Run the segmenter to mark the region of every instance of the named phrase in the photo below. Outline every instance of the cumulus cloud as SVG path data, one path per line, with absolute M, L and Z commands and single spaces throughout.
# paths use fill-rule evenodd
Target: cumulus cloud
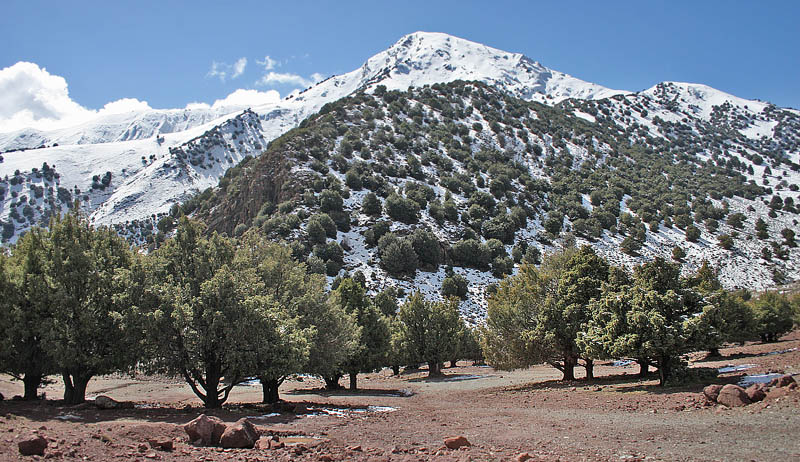
M 101 110 L 97 111 L 85 108 L 70 98 L 67 83 L 63 77 L 51 74 L 46 69 L 29 62 L 19 62 L 11 66 L 0 70 L 0 132 L 8 132 L 26 128 L 48 130 L 75 125 L 86 121 L 100 114 L 121 113 L 131 111 L 138 111 L 150 109 L 146 102 L 128 98 L 108 103 Z
M 269 55 L 265 56 L 263 60 L 256 60 L 257 64 L 264 67 L 264 70 L 269 71 L 275 69 L 276 67 L 280 65 L 280 63 L 269 56 L 267 56 Z
M 256 85 L 261 86 L 269 86 L 277 84 L 294 85 L 308 87 L 324 79 L 323 74 L 316 73 L 312 74 L 308 79 L 298 74 L 269 72 L 256 81 Z
M 225 82 L 228 78 L 235 79 L 244 73 L 247 63 L 247 57 L 241 57 L 233 64 L 229 64 L 225 62 L 221 62 L 213 61 L 211 67 L 206 77 L 213 78 L 218 78 L 221 82 Z

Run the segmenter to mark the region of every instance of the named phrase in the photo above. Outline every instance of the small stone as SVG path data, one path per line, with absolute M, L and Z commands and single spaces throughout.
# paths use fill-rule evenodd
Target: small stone
M 160 450 L 165 451 L 172 451 L 174 448 L 174 443 L 172 439 L 164 438 L 159 439 L 152 439 L 148 440 L 151 448 Z
M 18 448 L 21 455 L 26 456 L 32 456 L 34 455 L 43 456 L 48 444 L 48 440 L 40 435 L 33 436 L 18 443 Z
M 516 459 L 517 461 L 518 462 L 524 462 L 534 458 L 528 452 L 524 452 L 524 453 L 519 454 Z
M 348 450 L 356 452 L 360 452 L 362 451 L 362 447 L 359 445 L 354 445 L 356 446 L 351 446 L 347 448 Z
M 445 439 L 444 442 L 445 446 L 449 449 L 458 449 L 462 447 L 471 446 L 471 443 L 463 436 L 459 436 L 457 437 L 450 437 Z
M 147 452 L 148 448 L 148 445 L 144 443 L 139 443 L 137 447 L 138 452 L 143 453 Z

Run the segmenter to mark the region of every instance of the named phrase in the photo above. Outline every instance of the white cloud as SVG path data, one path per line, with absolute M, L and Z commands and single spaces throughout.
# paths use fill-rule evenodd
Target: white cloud
M 206 76 L 212 78 L 219 78 L 220 82 L 225 82 L 228 77 L 235 79 L 244 73 L 247 63 L 247 58 L 245 57 L 239 58 L 233 65 L 223 62 L 213 61 L 210 69 Z
M 243 74 L 247 64 L 247 57 L 242 57 L 235 62 L 233 66 L 233 73 L 231 77 L 233 79 L 235 79 Z
M 307 87 L 312 85 L 324 79 L 324 75 L 317 73 L 312 74 L 308 79 L 298 74 L 269 72 L 256 81 L 256 85 L 261 86 L 269 86 L 277 84 L 286 84 Z
M 11 66 L 0 70 L 0 132 L 8 132 L 26 128 L 45 130 L 61 128 L 80 124 L 98 115 L 151 109 L 146 102 L 128 98 L 108 103 L 98 111 L 85 108 L 70 98 L 67 83 L 63 77 L 51 74 L 44 68 L 40 68 L 37 64 L 28 62 L 19 62 Z
M 224 63 L 213 61 L 211 68 L 207 74 L 207 76 L 212 78 L 216 77 L 220 79 L 221 82 L 225 82 L 227 75 L 227 69 L 231 66 Z
M 265 56 L 263 60 L 257 60 L 256 63 L 264 67 L 264 70 L 268 70 L 267 71 L 275 69 L 276 67 L 280 65 L 280 63 L 269 56 Z
M 210 107 L 214 109 L 223 108 L 240 108 L 253 107 L 265 104 L 279 102 L 281 98 L 279 92 L 274 90 L 270 90 L 263 92 L 257 90 L 247 89 L 237 89 L 225 98 L 217 100 Z

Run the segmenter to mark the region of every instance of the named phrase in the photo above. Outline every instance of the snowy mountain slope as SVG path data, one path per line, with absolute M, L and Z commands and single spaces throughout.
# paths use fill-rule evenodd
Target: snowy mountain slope
M 169 123 L 159 115 L 130 115 L 61 134 L 75 144 L 3 154 L 0 170 L 3 203 L 0 215 L 4 242 L 13 242 L 19 232 L 36 223 L 46 223 L 47 217 L 80 197 L 96 223 L 111 224 L 137 242 L 153 245 L 158 238 L 158 224 L 178 203 L 215 193 L 197 194 L 217 185 L 227 170 L 248 156 L 260 154 L 271 140 L 276 139 L 328 104 L 361 90 L 372 95 L 379 86 L 398 90 L 460 80 L 481 80 L 496 92 L 563 108 L 610 136 L 672 152 L 676 163 L 683 162 L 679 151 L 699 167 L 708 164 L 769 190 L 768 196 L 729 197 L 724 190 L 710 200 L 715 208 L 727 207 L 750 218 L 744 229 L 735 228 L 720 219 L 714 232 L 699 218 L 700 240 L 688 242 L 684 229 L 661 225 L 647 235 L 634 256 L 619 251 L 626 237 L 605 230 L 599 239 L 578 237 L 578 242 L 589 242 L 614 263 L 630 266 L 657 255 L 668 256 L 676 245 L 685 250 L 688 271 L 707 258 L 724 269 L 721 278 L 727 287 L 763 288 L 772 284 L 777 276 L 795 280 L 800 269 L 797 248 L 780 247 L 781 230 L 797 227 L 797 215 L 790 207 L 774 212 L 769 194 L 782 200 L 800 199 L 795 188 L 800 182 L 800 113 L 766 103 L 742 99 L 703 85 L 667 82 L 637 93 L 612 90 L 548 69 L 522 55 L 505 52 L 443 34 L 417 33 L 408 35 L 355 70 L 329 79 L 277 103 L 254 106 L 251 111 L 229 113 L 209 123 L 201 112 L 183 117 L 177 110 Z M 531 178 L 548 182 L 558 181 L 540 157 L 530 156 L 535 143 L 547 154 L 568 153 L 579 165 L 586 160 L 608 162 L 608 145 L 598 141 L 590 148 L 563 128 L 541 129 L 550 121 L 535 119 L 501 122 L 496 133 L 490 108 L 469 108 L 443 115 L 432 101 L 420 101 L 425 111 L 432 111 L 440 123 L 472 113 L 457 123 L 482 125 L 483 131 L 470 130 L 466 139 L 446 129 L 446 136 L 464 141 L 469 138 L 502 151 L 516 152 L 529 165 Z M 445 272 L 418 272 L 413 279 L 389 277 L 377 264 L 374 249 L 367 249 L 362 233 L 372 223 L 368 217 L 356 216 L 357 231 L 339 232 L 337 241 L 346 239 L 353 250 L 344 256 L 345 269 L 362 271 L 379 286 L 391 285 L 437 293 Z M 490 271 L 463 267 L 456 270 L 470 279 L 469 298 L 462 309 L 480 318 L 485 291 L 496 279 Z M 546 251 L 550 245 L 541 241 L 546 213 L 532 216 L 516 238 Z M 426 211 L 419 219 L 444 242 L 458 240 L 463 229 L 452 225 L 438 226 Z M 249 223 L 259 211 L 256 205 L 240 214 L 216 217 L 232 232 L 237 223 Z M 399 140 L 413 138 L 394 119 L 375 119 L 375 123 Z M 770 243 L 755 238 L 752 226 L 756 216 L 768 221 Z M 402 152 L 419 154 L 414 144 L 398 145 L 392 164 L 407 166 Z M 649 212 L 623 204 L 621 209 L 647 224 Z M 722 234 L 733 236 L 735 252 L 720 248 L 715 239 Z M 586 220 L 565 216 L 564 228 L 584 229 Z M 782 255 L 770 261 L 759 258 L 766 243 Z M 365 193 L 354 190 L 345 207 L 356 208 Z M 457 174 L 473 175 L 455 156 L 451 158 Z M 393 142 L 386 139 L 372 149 L 376 155 Z M 311 174 L 309 166 L 294 165 L 293 173 Z M 467 206 L 469 197 L 454 194 L 458 207 Z M 410 232 L 409 226 L 394 222 L 391 231 Z M 534 125 L 539 134 L 526 140 L 522 135 Z M 400 189 L 407 183 L 388 176 L 389 184 Z M 345 183 L 345 172 L 331 168 L 331 174 Z M 594 210 L 586 192 L 582 204 L 590 213 Z M 430 166 L 422 165 L 424 173 L 441 179 Z M 451 151 L 445 138 L 441 138 L 441 154 Z M 436 196 L 444 196 L 446 187 L 433 185 Z M 491 176 L 481 175 L 488 184 L 477 189 L 487 192 Z M 330 152 L 342 146 L 341 133 Z M 411 115 L 399 119 L 411 124 Z M 92 139 L 96 144 L 79 144 Z
M 240 165 L 219 188 L 163 219 L 173 224 L 178 213 L 192 211 L 213 229 L 235 235 L 252 226 L 274 238 L 289 240 L 295 255 L 332 279 L 344 271 L 362 274 L 371 293 L 395 286 L 407 294 L 420 289 L 428 298 L 439 299 L 448 268 L 467 279 L 467 293 L 460 310 L 467 319 L 477 323 L 485 314 L 485 295 L 504 273 L 513 272 L 529 248 L 545 254 L 574 236 L 578 245 L 590 244 L 613 264 L 629 268 L 658 256 L 672 259 L 676 248 L 681 248 L 684 274 L 695 272 L 705 259 L 718 269 L 725 288 L 765 289 L 780 280 L 794 280 L 800 272 L 800 249 L 784 237 L 784 230 L 795 228 L 800 215 L 794 205 L 771 203 L 772 189 L 753 184 L 747 168 L 755 165 L 749 158 L 729 168 L 727 156 L 708 163 L 717 148 L 711 135 L 674 135 L 671 125 L 656 125 L 656 134 L 621 130 L 616 118 L 625 121 L 624 103 L 612 99 L 583 104 L 579 111 L 572 102 L 550 107 L 517 100 L 496 89 L 473 83 L 457 83 L 402 92 L 360 94 L 337 102 L 325 112 L 309 118 L 302 129 L 289 132 L 263 154 Z M 421 264 L 412 274 L 394 271 L 388 246 L 376 236 L 380 223 L 401 239 L 413 239 L 418 232 L 433 234 L 443 252 L 438 265 Z M 310 230 L 311 216 L 326 212 L 338 227 L 322 244 Z M 394 194 L 419 203 L 419 215 L 410 221 L 397 217 Z M 378 213 L 365 211 L 363 204 L 371 192 L 381 204 Z M 732 157 L 751 142 L 744 137 L 727 146 Z M 478 261 L 464 261 L 464 240 L 473 240 L 473 255 Z M 697 118 L 696 130 L 711 130 L 709 123 Z M 688 224 L 701 230 L 697 238 L 691 238 Z M 423 251 L 407 258 L 422 261 L 427 254 Z M 341 196 L 341 209 L 326 200 Z M 758 218 L 765 220 L 765 230 L 758 232 Z M 729 236 L 731 245 L 723 248 L 721 237 Z M 753 145 L 755 152 L 768 156 L 760 146 Z M 785 197 L 798 196 L 787 186 Z M 651 111 L 658 110 L 655 101 L 649 101 Z M 572 117 L 576 111 L 587 117 Z
M 39 148 L 43 146 L 110 143 L 144 139 L 164 134 L 181 132 L 206 124 L 226 115 L 240 111 L 247 107 L 227 106 L 214 108 L 173 109 L 165 110 L 157 109 L 102 115 L 76 126 L 47 131 L 32 129 L 26 129 L 12 132 L 0 133 L 0 152 Z
M 44 133 L 32 130 L 0 135 L 0 150 L 59 145 L 55 148 L 31 149 L 3 154 L 10 161 L 0 164 L 0 175 L 9 175 L 17 169 L 29 172 L 46 161 L 59 167 L 62 182 L 71 186 L 89 185 L 96 172 L 111 171 L 115 179 L 101 194 L 92 194 L 86 206 L 97 223 L 116 223 L 144 219 L 168 209 L 174 203 L 215 184 L 225 170 L 214 170 L 197 177 L 169 177 L 157 168 L 138 164 L 137 159 L 154 157 L 168 163 L 168 148 L 178 146 L 236 114 L 230 107 L 216 109 L 156 110 L 105 116 L 73 128 Z M 547 68 L 520 54 L 509 53 L 445 34 L 418 32 L 403 37 L 389 49 L 374 56 L 358 69 L 344 75 L 332 77 L 298 94 L 293 94 L 278 103 L 252 107 L 261 121 L 262 144 L 286 132 L 327 103 L 335 101 L 360 89 L 373 89 L 380 85 L 395 89 L 461 80 L 477 80 L 496 86 L 521 98 L 553 103 L 570 97 L 597 98 L 624 93 L 586 82 Z M 80 158 L 92 150 L 90 167 L 66 167 L 85 162 Z M 159 134 L 165 138 L 158 144 L 154 137 Z

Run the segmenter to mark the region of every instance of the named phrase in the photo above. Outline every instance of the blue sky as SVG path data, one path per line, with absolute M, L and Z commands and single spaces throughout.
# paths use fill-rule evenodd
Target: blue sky
M 0 10 L 0 70 L 21 61 L 29 61 L 66 80 L 71 101 L 84 108 L 99 109 L 110 101 L 133 97 L 157 108 L 182 107 L 193 102 L 211 103 L 239 88 L 278 91 L 283 96 L 320 76 L 349 72 L 405 34 L 419 30 L 444 32 L 512 52 L 523 53 L 549 67 L 615 89 L 642 90 L 666 79 L 703 83 L 741 97 L 767 100 L 782 106 L 800 107 L 800 42 L 797 34 L 800 2 L 688 1 L 584 1 L 572 2 L 370 1 L 214 2 L 198 1 L 66 1 L 5 0 Z M 12 110 L 9 98 L 0 97 L 0 120 Z M 0 90 L 10 93 L 16 88 L 7 78 Z

